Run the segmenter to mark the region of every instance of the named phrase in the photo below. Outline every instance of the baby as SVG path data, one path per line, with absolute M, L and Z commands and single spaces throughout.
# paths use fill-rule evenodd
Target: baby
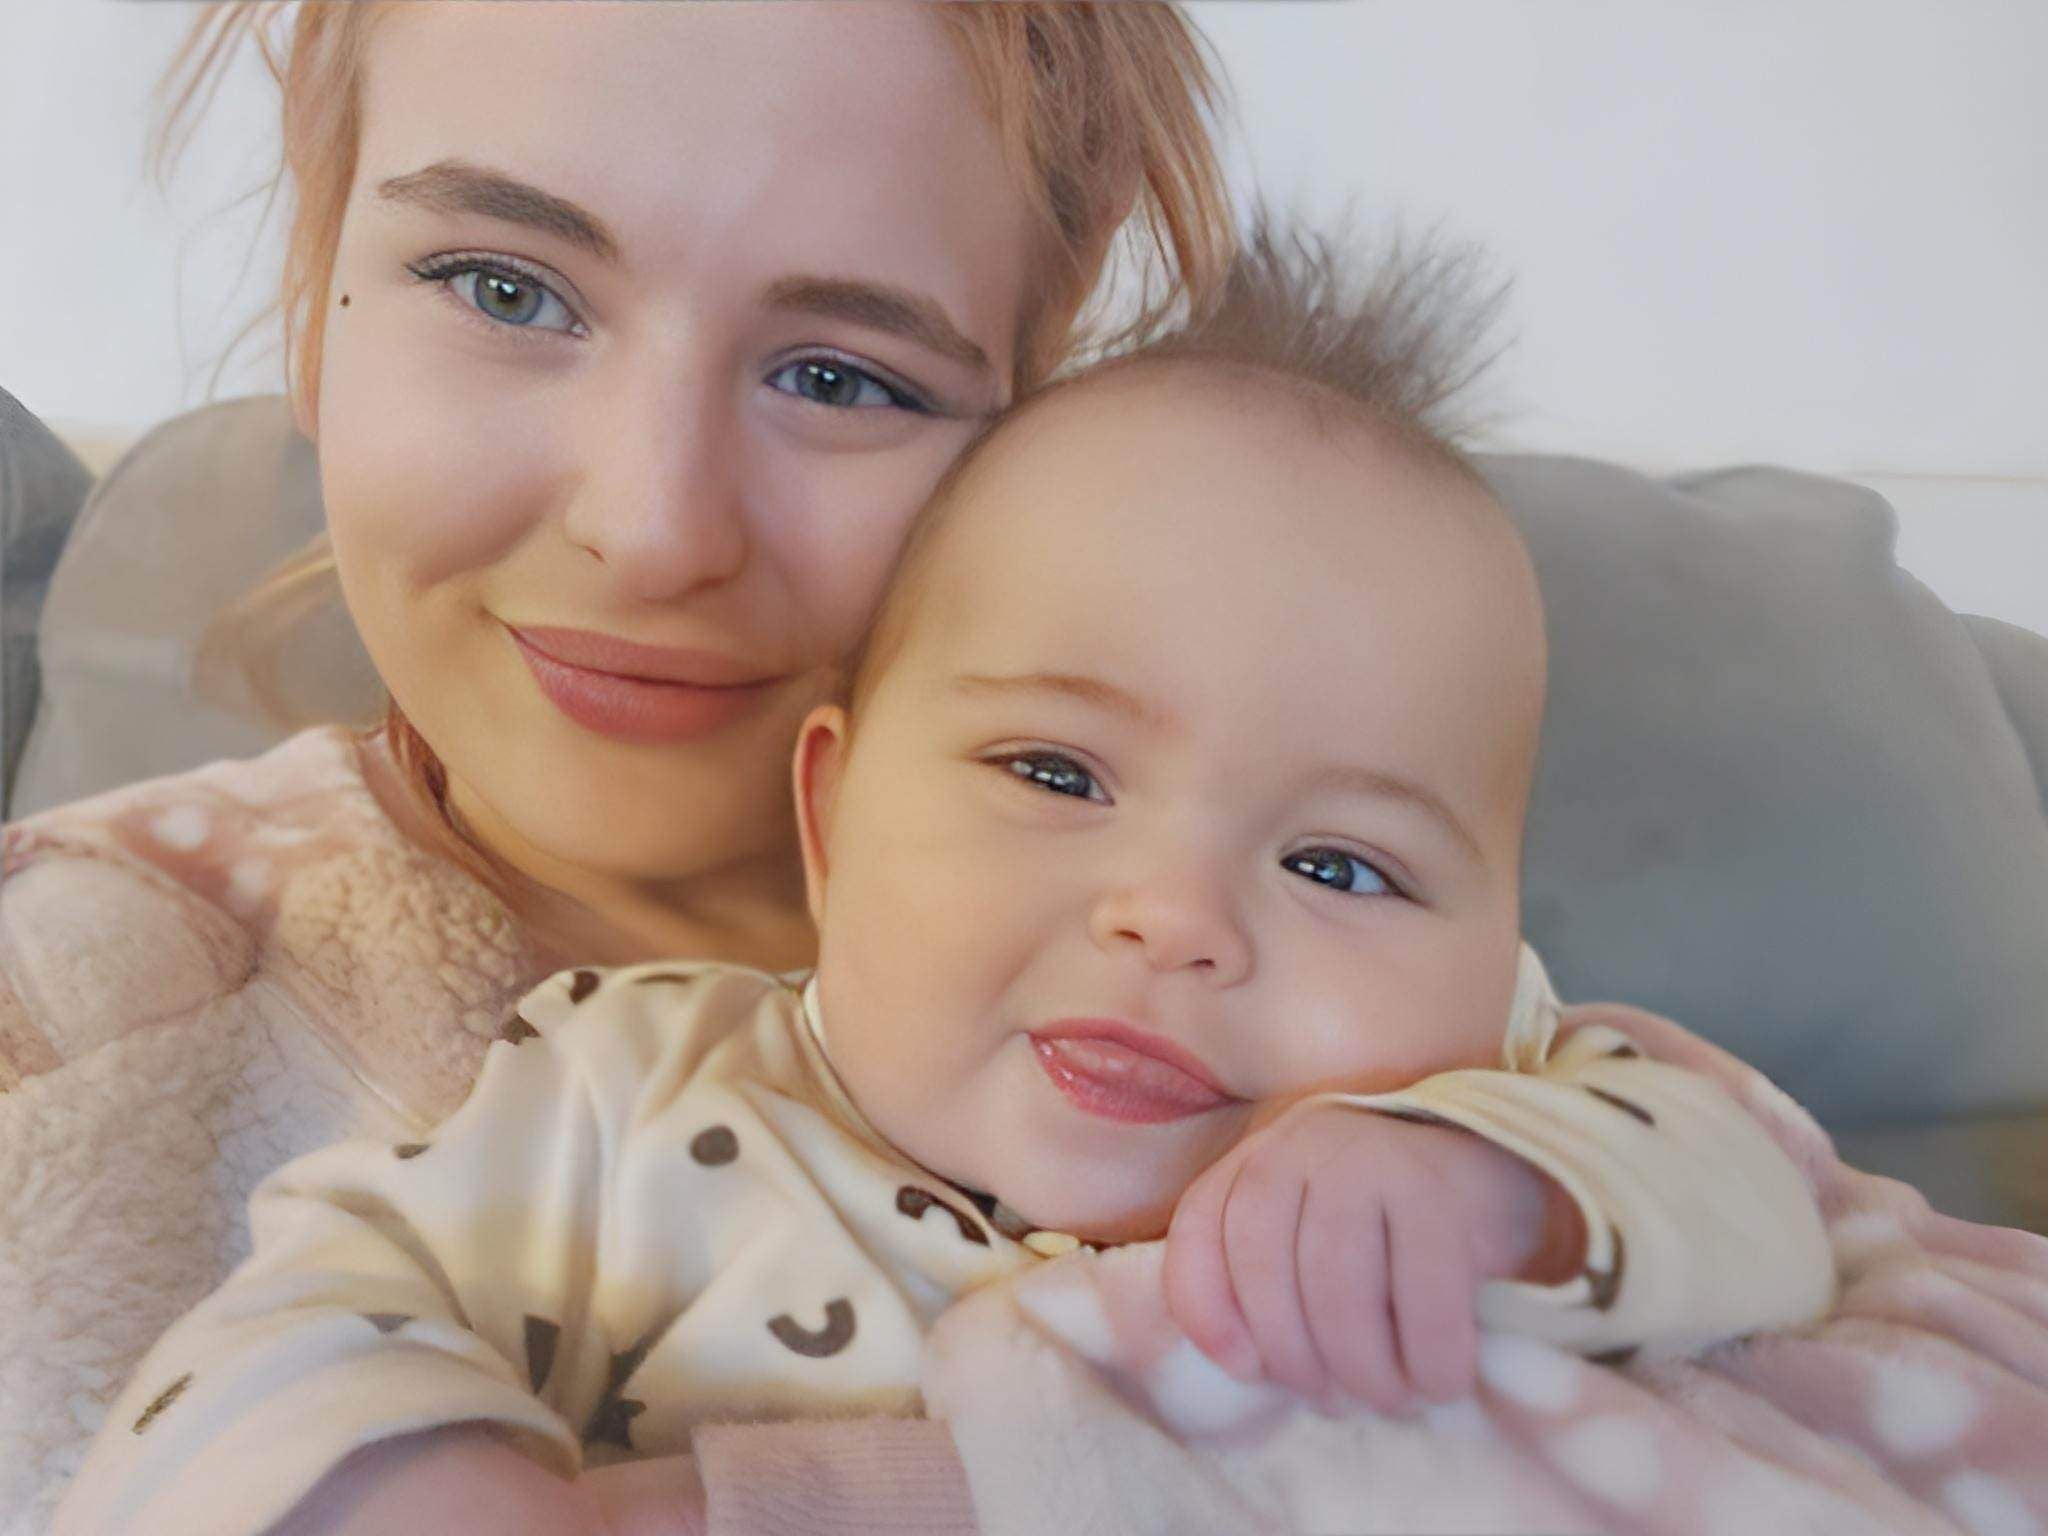
M 253 1201 L 254 1256 L 157 1346 L 114 1409 L 57 1525 L 60 1532 L 266 1532 L 361 1447 L 447 1426 L 484 1424 L 554 1474 L 688 1450 L 693 1425 L 764 1417 L 917 1412 L 920 1340 L 955 1297 L 1078 1246 L 1166 1239 L 1166 1306 L 1193 1341 L 1235 1376 L 1271 1378 L 1334 1410 L 1348 1397 L 1384 1411 L 1469 1390 L 1479 1324 L 1531 1333 L 1582 1351 L 1685 1349 L 1825 1311 L 1834 1277 L 1812 1197 L 1778 1145 L 1717 1090 L 1596 1027 L 1557 1040 L 1554 999 L 1518 928 L 1519 854 L 1545 688 L 1543 618 L 1527 553 L 1482 479 L 1425 421 L 1434 376 L 1399 303 L 1346 300 L 1329 267 L 1258 249 L 1218 311 L 1039 394 L 996 423 L 952 471 L 919 521 L 839 706 L 805 722 L 793 777 L 820 962 L 804 983 L 713 963 L 563 973 L 524 1000 L 463 1109 L 419 1144 L 329 1148 L 274 1174 Z

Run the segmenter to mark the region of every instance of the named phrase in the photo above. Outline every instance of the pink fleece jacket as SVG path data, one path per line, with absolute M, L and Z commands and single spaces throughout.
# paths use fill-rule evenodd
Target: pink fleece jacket
M 418 1136 L 460 1104 L 512 1003 L 552 968 L 491 891 L 405 838 L 367 787 L 357 738 L 336 727 L 302 733 L 264 756 L 135 786 L 6 827 L 0 865 L 0 1318 L 0 1536 L 39 1536 L 113 1399 L 149 1345 L 248 1254 L 247 1199 L 259 1179 L 295 1156 L 343 1138 Z M 943 1423 L 875 1421 L 713 1427 L 696 1440 L 714 1532 L 973 1532 L 967 1484 Z

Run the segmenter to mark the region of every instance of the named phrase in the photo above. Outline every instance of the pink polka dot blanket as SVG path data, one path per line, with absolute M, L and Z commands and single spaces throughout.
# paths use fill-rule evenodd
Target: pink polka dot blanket
M 968 1298 L 944 1318 L 930 1341 L 923 1387 L 929 1412 L 952 1421 L 986 1536 L 1049 1532 L 1320 1533 L 1653 1533 L 1657 1536 L 1768 1536 L 1789 1532 L 2048 1536 L 2048 1238 L 1944 1218 L 1910 1187 L 1845 1167 L 1814 1122 L 1756 1072 L 1664 1021 L 1629 1008 L 1571 1009 L 1567 1020 L 1619 1027 L 1653 1056 L 1709 1074 L 1760 1120 L 1807 1175 L 1825 1221 L 1837 1272 L 1837 1303 L 1819 1322 L 1794 1330 L 1748 1336 L 1693 1356 L 1600 1364 L 1523 1336 L 1484 1335 L 1475 1396 L 1398 1419 L 1360 1409 L 1329 1418 L 1268 1385 L 1242 1385 L 1209 1363 L 1173 1326 L 1162 1303 L 1160 1244 L 1073 1254 Z

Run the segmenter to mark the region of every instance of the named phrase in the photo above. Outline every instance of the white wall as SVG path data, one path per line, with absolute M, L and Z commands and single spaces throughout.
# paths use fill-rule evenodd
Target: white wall
M 1499 440 L 1671 469 L 1759 459 L 1854 476 L 1889 494 L 1902 513 L 1901 559 L 1956 607 L 2048 627 L 2048 124 L 2048 4 L 2027 0 L 1363 0 L 1337 6 L 1212 3 L 1192 7 L 1230 69 L 1245 139 L 1238 166 L 1280 204 L 1390 214 L 1485 242 L 1514 281 L 1510 348 L 1489 399 L 1508 412 Z M 0 382 L 54 420 L 131 428 L 206 398 L 212 365 L 275 267 L 274 243 L 242 274 L 257 208 L 213 213 L 261 177 L 274 154 L 270 88 L 253 66 L 232 83 L 167 201 L 140 172 L 149 87 L 195 7 L 100 0 L 0 0 Z M 278 387 L 275 353 L 251 349 L 223 377 L 223 394 Z
M 1338 6 L 1205 3 L 1193 7 L 1231 69 L 1252 173 L 1274 200 L 1333 210 L 1345 202 L 1483 241 L 1515 282 L 1510 328 L 1519 338 L 1495 384 L 1508 445 L 1601 455 L 1659 469 L 1762 460 L 1850 476 L 1886 494 L 1900 513 L 1899 559 L 1954 606 L 2048 631 L 2048 92 L 2048 5 L 2039 0 L 1371 0 Z
M 231 206 L 240 195 L 262 183 L 277 160 L 275 89 L 253 58 L 237 73 L 167 197 L 145 172 L 153 89 L 200 5 L 113 0 L 0 0 L 0 384 L 46 418 L 131 429 L 206 400 L 215 365 L 238 328 L 258 309 L 279 257 L 274 240 L 250 258 L 260 205 Z M 223 395 L 281 387 L 279 364 L 258 346 L 221 381 Z

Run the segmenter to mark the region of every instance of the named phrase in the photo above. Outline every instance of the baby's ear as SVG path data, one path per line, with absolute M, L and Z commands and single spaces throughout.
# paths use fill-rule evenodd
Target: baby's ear
M 824 705 L 811 710 L 800 730 L 793 762 L 793 784 L 809 911 L 814 924 L 821 923 L 827 871 L 827 841 L 831 812 L 843 768 L 847 744 L 847 715 L 839 705 Z

